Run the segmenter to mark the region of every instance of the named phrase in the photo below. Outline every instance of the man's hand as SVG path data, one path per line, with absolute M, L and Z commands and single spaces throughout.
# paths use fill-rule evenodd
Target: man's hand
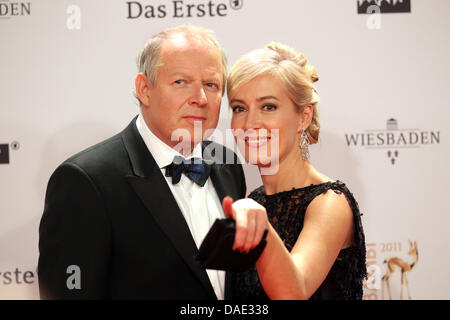
M 222 204 L 226 218 L 231 218 L 235 220 L 236 224 L 236 232 L 233 246 L 233 250 L 237 250 L 248 253 L 252 249 L 258 245 L 262 238 L 264 232 L 268 227 L 268 220 L 266 210 L 265 208 L 252 199 L 246 198 L 233 202 L 232 197 L 225 197 Z

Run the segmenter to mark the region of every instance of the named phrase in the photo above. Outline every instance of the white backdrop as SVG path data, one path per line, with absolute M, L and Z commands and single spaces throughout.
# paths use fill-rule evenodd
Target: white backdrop
M 38 243 L 38 226 L 42 214 L 46 184 L 56 166 L 71 155 L 122 130 L 139 111 L 132 94 L 136 72 L 135 58 L 149 37 L 161 29 L 183 23 L 192 23 L 213 29 L 228 55 L 231 66 L 241 55 L 272 40 L 286 43 L 305 53 L 319 73 L 321 142 L 312 148 L 312 163 L 328 176 L 345 182 L 358 200 L 363 216 L 371 275 L 365 290 L 365 299 L 389 298 L 380 290 L 386 269 L 385 260 L 396 256 L 411 265 L 414 256 L 409 255 L 409 239 L 418 243 L 419 260 L 407 274 L 412 299 L 450 299 L 450 282 L 446 271 L 450 269 L 449 243 L 450 205 L 445 194 L 450 175 L 446 164 L 449 158 L 450 44 L 450 0 L 375 1 L 380 6 L 369 9 L 376 14 L 358 14 L 358 4 L 365 4 L 360 0 L 285 0 L 269 1 L 247 0 L 142 0 L 138 1 L 78 0 L 0 1 L 0 299 L 38 299 L 37 275 Z M 245 169 L 249 191 L 261 184 L 257 169 L 247 165 Z M 231 113 L 224 97 L 218 130 L 229 128 Z M 400 299 L 400 270 L 390 276 L 392 299 Z M 410 3 L 410 13 L 377 13 L 388 5 L 402 5 Z M 190 4 L 197 5 L 188 12 Z M 403 299 L 408 297 L 404 288 Z

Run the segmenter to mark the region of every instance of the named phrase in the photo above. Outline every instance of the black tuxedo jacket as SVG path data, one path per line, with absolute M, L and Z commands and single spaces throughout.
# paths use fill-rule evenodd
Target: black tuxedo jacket
M 44 210 L 39 229 L 39 255 L 38 273 L 41 298 L 48 299 L 217 299 L 206 272 L 195 259 L 198 250 L 183 216 L 161 172 L 137 130 L 134 119 L 124 131 L 68 159 L 57 168 L 50 178 L 47 189 Z M 227 195 L 236 200 L 245 197 L 246 188 L 244 174 L 235 154 L 222 146 L 203 141 L 203 148 L 214 146 L 223 153 L 223 160 L 231 155 L 235 164 L 214 164 L 210 176 L 221 201 Z M 229 273 L 226 277 L 225 297 L 229 300 Z

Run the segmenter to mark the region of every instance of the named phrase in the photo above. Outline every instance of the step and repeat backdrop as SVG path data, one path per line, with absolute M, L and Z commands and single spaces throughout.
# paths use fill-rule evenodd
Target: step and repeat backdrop
M 311 148 L 311 162 L 322 172 L 334 179 L 344 181 L 359 202 L 366 234 L 369 277 L 365 284 L 364 299 L 450 299 L 450 249 L 450 202 L 448 196 L 450 146 L 449 142 L 450 116 L 450 0 L 393 0 L 389 1 L 333 0 L 140 0 L 136 1 L 84 0 L 0 0 L 0 299 L 39 299 L 37 271 L 38 252 L 38 227 L 43 210 L 46 185 L 53 170 L 69 156 L 122 130 L 140 110 L 133 96 L 137 54 L 151 35 L 167 27 L 188 23 L 213 29 L 226 52 L 231 66 L 243 53 L 273 41 L 286 43 L 303 52 L 317 69 L 320 77 L 317 87 L 321 100 L 319 107 L 321 127 L 320 143 Z M 224 133 L 230 124 L 231 112 L 224 97 L 216 140 L 234 149 L 233 140 Z M 246 164 L 245 170 L 249 192 L 262 183 L 256 168 Z

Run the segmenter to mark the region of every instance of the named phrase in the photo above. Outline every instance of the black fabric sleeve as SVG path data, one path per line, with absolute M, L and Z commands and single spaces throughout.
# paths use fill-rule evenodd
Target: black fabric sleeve
M 56 169 L 49 181 L 46 194 L 44 211 L 39 228 L 39 249 L 40 253 L 38 265 L 39 288 L 41 299 L 102 299 L 107 298 L 108 290 L 108 279 L 111 250 L 111 227 L 107 217 L 104 202 L 98 189 L 92 180 L 81 167 L 73 163 L 66 162 Z

